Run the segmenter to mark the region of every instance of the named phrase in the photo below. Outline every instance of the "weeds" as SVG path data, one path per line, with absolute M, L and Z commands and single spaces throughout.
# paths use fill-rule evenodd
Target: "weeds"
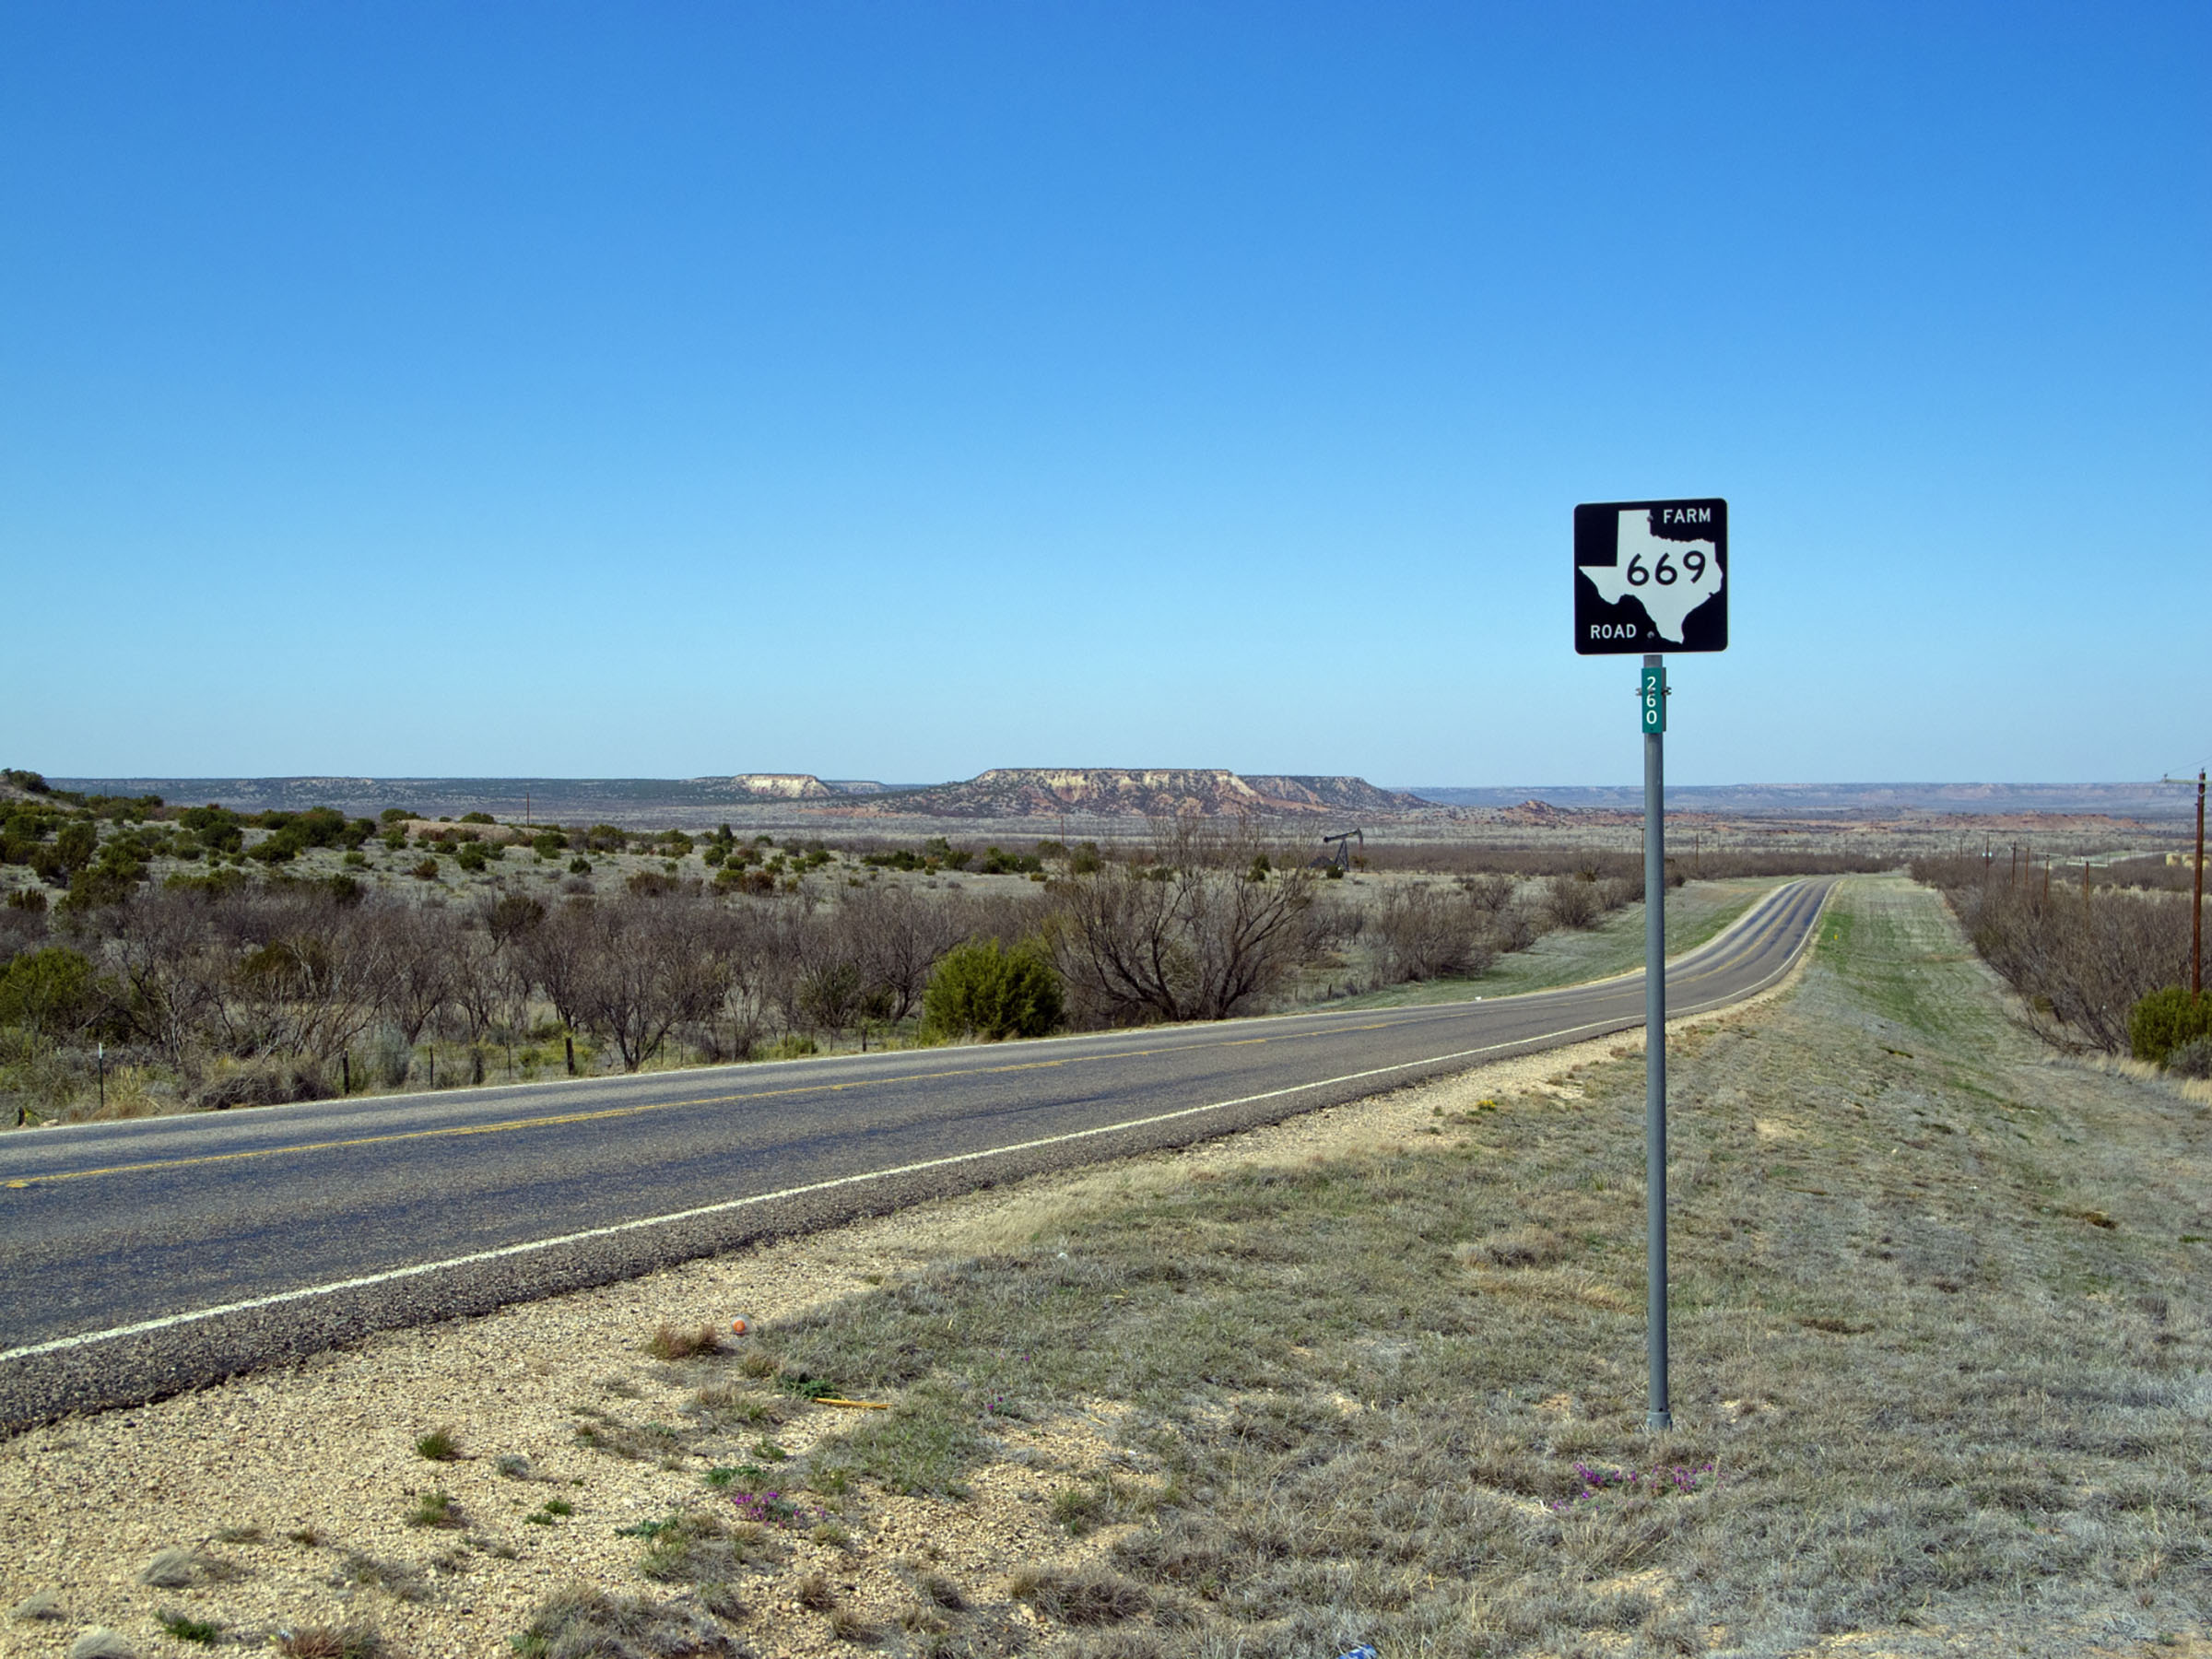
M 374 1625 L 364 1623 L 349 1623 L 342 1625 L 304 1625 L 277 1635 L 276 1650 L 288 1659 L 382 1659 L 387 1648 Z
M 916 1587 L 922 1595 L 937 1606 L 949 1611 L 961 1611 L 968 1606 L 967 1600 L 958 1584 L 940 1573 L 925 1572 L 917 1579 Z
M 593 1413 L 588 1419 L 579 1424 L 574 1433 L 577 1444 L 629 1461 L 646 1458 L 668 1459 L 681 1453 L 682 1436 L 671 1426 L 656 1423 L 629 1425 L 600 1413 Z
M 525 1659 L 671 1659 L 677 1655 L 734 1655 L 741 1652 L 735 1643 L 706 1618 L 677 1604 L 654 1602 L 643 1597 L 614 1597 L 582 1584 L 558 1591 L 536 1606 L 524 1630 L 512 1641 L 512 1651 Z
M 150 1587 L 170 1589 L 183 1588 L 201 1582 L 206 1575 L 206 1561 L 196 1551 L 182 1547 L 171 1547 L 159 1551 L 140 1572 L 138 1582 Z
M 808 1510 L 780 1492 L 738 1490 L 731 1494 L 732 1507 L 739 1519 L 764 1527 L 785 1529 L 799 1526 L 814 1526 L 827 1520 L 826 1512 L 817 1510 Z
M 1049 1569 L 1030 1568 L 1018 1571 L 1009 1583 L 1008 1593 L 1014 1599 L 1030 1604 L 1045 1616 L 1070 1625 L 1098 1625 L 1114 1623 L 1138 1617 L 1150 1609 L 1152 1600 L 1140 1586 L 1113 1572 L 1071 1574 Z
M 1706 1477 L 1715 1477 L 1716 1465 L 1710 1461 L 1697 1466 L 1655 1465 L 1647 1469 L 1593 1466 L 1577 1461 L 1572 1466 L 1583 1488 L 1566 1498 L 1553 1500 L 1547 1507 L 1559 1512 L 1579 1503 L 1614 1492 L 1644 1497 L 1688 1496 L 1699 1493 Z
M 649 1543 L 638 1564 L 642 1575 L 659 1582 L 712 1583 L 725 1581 L 746 1563 L 749 1552 L 758 1547 L 763 1534 L 759 1524 L 747 1524 L 747 1516 L 734 1524 L 712 1511 L 688 1511 L 630 1528 L 618 1529 L 618 1535 L 643 1536 Z
M 690 1330 L 681 1329 L 663 1322 L 644 1345 L 645 1351 L 654 1359 L 665 1362 L 674 1362 L 721 1351 L 719 1335 L 713 1326 L 705 1324 Z
M 355 1586 L 379 1589 L 403 1601 L 419 1602 L 429 1599 L 429 1590 L 420 1571 L 402 1563 L 388 1561 L 363 1552 L 350 1551 L 345 1555 L 332 1583 L 343 1586 Z
M 456 1461 L 462 1454 L 457 1438 L 450 1428 L 438 1427 L 416 1439 L 414 1448 L 418 1455 L 427 1460 L 440 1463 Z
M 217 1621 L 197 1619 L 179 1609 L 164 1609 L 157 1615 L 157 1622 L 165 1633 L 177 1640 L 199 1645 L 213 1646 L 220 1641 L 223 1627 Z
M 440 1488 L 420 1493 L 406 1517 L 406 1524 L 411 1527 L 457 1529 L 465 1525 L 467 1521 L 450 1494 Z

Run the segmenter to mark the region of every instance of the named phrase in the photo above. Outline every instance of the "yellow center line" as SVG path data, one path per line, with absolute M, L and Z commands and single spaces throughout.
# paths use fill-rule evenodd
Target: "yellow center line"
M 29 1175 L 5 1183 L 12 1188 L 112 1175 L 192 1167 L 436 1138 L 454 1138 L 620 1119 L 676 1108 L 763 1100 L 802 1095 L 825 1095 L 865 1087 L 1036 1071 L 1105 1061 L 1120 1061 L 1206 1048 L 1248 1046 L 1330 1034 L 1320 1030 L 1184 1044 L 953 1069 L 922 1074 L 895 1074 L 833 1083 L 798 1085 L 784 1088 L 664 1100 L 477 1124 L 388 1133 Z M 1370 1031 L 1395 1022 L 1385 1021 L 1348 1029 Z
M 1320 1030 L 1020 1062 L 918 1074 L 898 1074 L 847 1081 L 657 1101 L 478 1124 L 388 1133 L 29 1175 L 5 1182 L 10 1189 L 103 1176 L 193 1167 L 436 1138 L 453 1138 L 616 1120 L 672 1109 L 833 1093 L 890 1083 L 929 1082 L 958 1077 L 1005 1075 L 1213 1048 L 1252 1046 L 1424 1022 L 1443 1015 L 1416 1015 L 1346 1026 L 1332 1025 Z M 1775 917 L 1752 931 L 1765 936 L 1783 918 Z

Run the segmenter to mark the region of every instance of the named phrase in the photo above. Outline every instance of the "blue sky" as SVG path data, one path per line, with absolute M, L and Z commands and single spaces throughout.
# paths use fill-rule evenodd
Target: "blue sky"
M 2204 626 L 2212 442 L 2212 8 L 2155 6 L 92 5 L 0 11 L 0 573 L 12 604 L 0 759 L 62 775 L 256 773 L 694 775 L 763 769 L 922 782 L 1010 764 L 1217 765 L 1433 783 L 1613 782 L 1638 776 L 1631 665 L 1571 653 L 1570 512 L 1577 500 L 1718 494 L 1732 501 L 1732 649 L 1675 661 L 1669 774 L 1679 781 L 2140 779 L 2212 753 Z

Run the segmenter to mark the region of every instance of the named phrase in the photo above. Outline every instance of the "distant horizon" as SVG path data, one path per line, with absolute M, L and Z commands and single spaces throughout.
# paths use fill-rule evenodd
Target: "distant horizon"
M 1420 785 L 1380 782 L 1371 772 L 1252 766 L 1065 761 L 1002 763 L 947 777 L 901 780 L 820 770 L 760 768 L 685 772 L 452 772 L 335 769 L 294 771 L 223 769 L 196 771 L 60 773 L 29 767 L 53 785 L 72 787 L 84 781 L 225 779 L 241 781 L 299 781 L 314 779 L 521 782 L 534 780 L 577 782 L 620 781 L 697 782 L 751 777 L 814 778 L 828 783 L 863 783 L 895 789 L 934 787 L 996 772 L 1060 771 L 1159 772 L 1224 772 L 1248 777 L 1357 778 L 1383 788 L 1405 791 Z M 2194 783 L 2194 777 L 2176 773 L 2161 777 L 2101 777 L 2087 778 L 1966 776 L 1959 777 L 1911 776 L 1860 778 L 1740 778 L 1720 782 L 1668 782 L 1668 788 L 1804 787 L 2093 787 Z M 1619 783 L 1549 783 L 1544 787 L 1583 789 L 1641 787 L 1640 782 L 1625 779 Z M 1517 786 L 1464 782 L 1426 785 L 1441 788 L 1484 788 Z

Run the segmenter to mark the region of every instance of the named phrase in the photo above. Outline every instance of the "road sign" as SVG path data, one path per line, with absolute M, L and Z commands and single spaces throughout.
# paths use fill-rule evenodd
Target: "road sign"
M 1574 508 L 1574 647 L 1581 655 L 1724 651 L 1727 644 L 1727 504 L 1724 499 L 1711 499 L 1582 504 Z
M 1718 497 L 1688 500 L 1580 504 L 1574 509 L 1574 644 L 1579 654 L 1641 654 L 1638 700 L 1644 763 L 1646 1149 L 1648 1430 L 1671 1431 L 1666 1166 L 1667 1159 L 1664 737 L 1666 728 L 1665 652 L 1717 652 L 1727 648 L 1727 506 Z
M 1641 731 L 1648 735 L 1665 732 L 1665 672 L 1663 665 L 1652 665 L 1640 669 L 1639 701 Z

